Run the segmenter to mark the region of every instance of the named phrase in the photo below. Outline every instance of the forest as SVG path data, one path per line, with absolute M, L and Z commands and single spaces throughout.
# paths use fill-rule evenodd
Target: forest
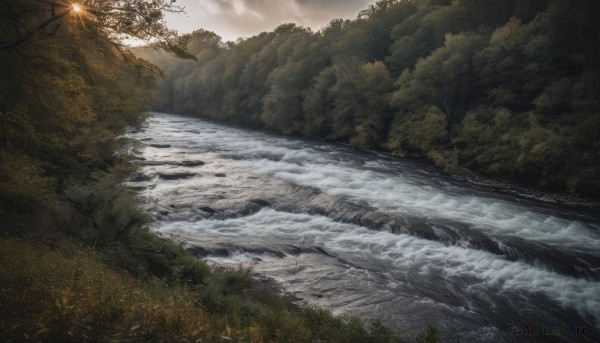
M 380 0 L 359 13 L 355 20 L 334 20 L 317 32 L 290 23 L 249 38 L 225 42 L 215 33 L 200 29 L 191 34 L 188 48 L 193 59 L 181 60 L 150 48 L 137 48 L 135 54 L 159 66 L 166 76 L 160 83 L 162 100 L 154 103 L 155 110 L 191 115 L 298 136 L 328 139 L 366 149 L 386 150 L 400 157 L 426 158 L 449 173 L 495 177 L 556 192 L 594 198 L 600 197 L 600 44 L 600 3 L 592 0 Z
M 182 58 L 194 59 L 185 49 L 190 37 L 169 29 L 163 20 L 165 13 L 183 11 L 174 2 L 165 0 L 92 0 L 79 3 L 62 0 L 3 0 L 0 4 L 0 342 L 98 342 L 115 341 L 138 342 L 227 341 L 262 342 L 273 341 L 306 342 L 320 340 L 335 342 L 398 342 L 400 337 L 377 321 L 368 327 L 357 318 L 336 318 L 328 311 L 314 307 L 302 308 L 255 281 L 247 269 L 212 269 L 177 242 L 157 235 L 150 230 L 151 218 L 147 201 L 122 184 L 138 168 L 130 162 L 141 143 L 125 137 L 126 130 L 143 127 L 151 101 L 159 95 L 154 91 L 161 70 L 132 54 L 126 46 L 128 41 L 135 40 Z M 436 342 L 436 329 L 428 326 L 419 341 Z
M 427 159 L 452 174 L 496 177 L 575 196 L 596 198 L 600 196 L 600 88 L 600 3 L 590 0 L 380 0 L 349 20 L 335 20 L 317 32 L 290 23 L 249 38 L 226 43 L 214 33 L 201 29 L 183 36 L 165 26 L 165 14 L 183 12 L 174 0 L 1 0 L 0 5 L 0 341 L 5 342 L 192 342 L 439 342 L 436 323 L 423 322 L 421 332 L 403 333 L 403 327 L 390 328 L 377 319 L 367 322 L 352 316 L 338 317 L 316 306 L 299 306 L 295 297 L 279 293 L 269 285 L 255 279 L 250 268 L 213 268 L 179 243 L 153 232 L 151 203 L 125 184 L 142 168 L 133 162 L 149 144 L 129 138 L 127 133 L 144 131 L 149 109 L 201 117 L 293 136 L 324 139 L 364 149 L 388 151 L 399 157 Z M 535 252 L 545 246 L 532 242 Z M 132 41 L 145 47 L 128 48 Z

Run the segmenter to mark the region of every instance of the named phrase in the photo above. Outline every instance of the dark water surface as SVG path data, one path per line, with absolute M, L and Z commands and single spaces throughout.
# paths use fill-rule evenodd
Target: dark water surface
M 175 234 L 189 243 L 200 256 L 216 263 L 250 267 L 261 277 L 275 280 L 285 290 L 306 302 L 321 305 L 338 314 L 360 315 L 366 320 L 378 317 L 396 330 L 414 335 L 427 323 L 437 324 L 445 340 L 493 342 L 536 341 L 544 342 L 597 341 L 600 335 L 600 215 L 591 210 L 534 193 L 454 179 L 414 162 L 390 159 L 387 155 L 366 153 L 329 143 L 284 138 L 254 131 L 228 127 L 197 119 L 156 113 L 143 131 L 128 134 L 146 144 L 140 154 L 141 173 L 133 177 L 130 183 L 155 203 L 156 230 L 166 234 Z M 510 327 L 512 323 L 565 330 L 564 335 L 512 335 Z M 576 329 L 588 335 L 574 335 Z

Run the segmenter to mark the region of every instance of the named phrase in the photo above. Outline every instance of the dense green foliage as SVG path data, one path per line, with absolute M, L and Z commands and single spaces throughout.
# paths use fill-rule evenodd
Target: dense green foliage
M 61 0 L 3 0 L 0 4 L 0 342 L 93 342 L 116 341 L 139 342 L 224 341 L 255 342 L 396 342 L 399 338 L 377 322 L 368 330 L 358 318 L 337 318 L 319 308 L 302 308 L 252 278 L 248 270 L 210 270 L 206 264 L 172 240 L 158 236 L 148 229 L 149 218 L 144 201 L 121 184 L 135 168 L 128 161 L 128 152 L 138 144 L 121 137 L 127 127 L 143 124 L 159 71 L 153 66 L 137 58 L 118 44 L 125 37 L 137 37 L 180 56 L 188 55 L 178 47 L 188 39 L 178 37 L 163 25 L 161 11 L 167 10 L 172 2 L 159 0 L 105 0 L 83 1 L 82 11 L 74 11 L 69 2 Z
M 193 35 L 189 50 L 198 60 L 182 62 L 150 49 L 139 49 L 137 54 L 159 65 L 167 76 L 161 85 L 165 100 L 156 108 L 274 130 L 286 134 L 323 137 L 365 148 L 385 148 L 401 156 L 423 156 L 452 172 L 474 172 L 511 179 L 583 196 L 600 197 L 600 24 L 600 3 L 593 0 L 381 0 L 360 13 L 356 20 L 335 20 L 317 33 L 290 23 L 248 39 L 224 43 L 213 33 L 198 29 Z

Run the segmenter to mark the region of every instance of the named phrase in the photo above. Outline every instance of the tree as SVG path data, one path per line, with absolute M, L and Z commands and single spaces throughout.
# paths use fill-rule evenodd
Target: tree
M 415 7 L 413 3 L 409 1 L 391 0 L 379 0 L 358 14 L 357 28 L 360 33 L 357 40 L 363 46 L 366 53 L 364 57 L 369 61 L 382 61 L 389 53 L 389 49 L 392 42 L 391 33 L 393 27 L 404 20 L 414 12 Z
M 331 66 L 324 68 L 314 79 L 311 87 L 305 90 L 303 107 L 305 110 L 305 120 L 302 132 L 304 136 L 315 137 L 327 137 L 331 132 L 331 114 L 334 108 L 334 95 L 330 89 L 337 83 L 335 69 Z
M 175 52 L 175 43 L 182 43 L 173 32 L 166 29 L 157 10 L 167 10 L 169 4 L 161 1 L 85 1 L 77 8 L 65 1 L 41 0 L 6 0 L 0 4 L 0 145 L 0 218 L 7 214 L 60 212 L 67 206 L 61 197 L 68 183 L 88 181 L 93 178 L 92 172 L 110 168 L 116 161 L 115 151 L 126 146 L 124 141 L 116 138 L 130 125 L 136 125 L 142 121 L 151 97 L 158 70 L 147 62 L 136 57 L 122 46 L 123 38 L 130 37 L 151 40 L 155 46 L 164 46 Z
M 527 43 L 532 40 L 532 25 L 523 25 L 519 19 L 511 18 L 507 23 L 493 32 L 486 47 L 476 55 L 474 60 L 482 85 L 487 91 L 488 100 L 497 106 L 510 108 L 514 110 L 529 110 L 532 95 L 525 85 L 531 80 L 539 80 L 541 76 L 535 74 L 538 69 L 535 64 L 538 59 L 530 59 L 525 50 Z
M 378 147 L 385 138 L 381 133 L 390 121 L 389 96 L 392 85 L 392 81 L 388 71 L 384 64 L 380 62 L 361 64 L 357 60 L 337 60 L 334 64 L 337 82 L 330 90 L 334 99 L 334 107 L 332 113 L 332 123 L 331 138 L 346 140 L 355 145 L 367 148 Z
M 136 39 L 152 46 L 159 47 L 183 57 L 191 57 L 185 50 L 185 44 L 189 41 L 189 37 L 179 37 L 177 32 L 167 28 L 163 19 L 164 13 L 169 12 L 181 13 L 183 9 L 168 0 L 85 0 L 74 2 L 62 0 L 5 0 L 0 6 L 1 15 L 5 19 L 2 30 L 3 35 L 0 39 L 0 50 L 7 50 L 14 49 L 26 42 L 33 39 L 39 39 L 56 34 L 65 21 L 69 21 L 71 25 L 80 22 L 80 29 L 86 30 L 92 34 L 90 38 L 105 40 L 120 49 L 126 40 Z
M 276 129 L 286 134 L 301 133 L 304 119 L 304 90 L 308 88 L 311 82 L 316 75 L 325 65 L 328 59 L 322 52 L 321 47 L 314 35 L 308 31 L 301 31 L 290 35 L 286 39 L 277 50 L 279 66 L 269 73 L 267 80 L 269 90 L 263 99 L 263 109 L 261 118 L 267 127 Z
M 445 115 L 449 134 L 451 134 L 453 125 L 461 121 L 465 111 L 465 105 L 474 90 L 475 74 L 473 63 L 473 57 L 482 45 L 481 37 L 473 33 L 454 35 L 448 34 L 444 46 L 436 50 L 428 57 L 419 61 L 416 65 L 414 71 L 405 77 L 408 81 L 396 92 L 392 100 L 396 107 L 417 109 L 429 104 L 433 104 L 439 107 Z

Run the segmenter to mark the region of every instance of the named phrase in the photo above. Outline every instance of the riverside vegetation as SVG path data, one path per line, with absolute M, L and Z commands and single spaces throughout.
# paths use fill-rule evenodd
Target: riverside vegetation
M 150 49 L 138 49 L 136 53 L 161 67 L 167 76 L 160 84 L 165 101 L 156 105 L 157 109 L 225 121 L 252 127 L 265 128 L 286 134 L 325 138 L 369 149 L 385 149 L 397 155 L 426 158 L 449 172 L 475 173 L 512 180 L 554 191 L 595 198 L 600 197 L 600 32 L 600 2 L 593 0 L 381 0 L 368 7 L 353 20 L 335 20 L 317 32 L 291 24 L 281 25 L 273 31 L 233 42 L 223 42 L 215 33 L 199 30 L 193 33 L 189 48 L 197 61 L 182 61 Z
M 392 342 L 400 340 L 397 335 L 377 322 L 365 327 L 357 318 L 337 318 L 318 308 L 295 306 L 289 298 L 274 294 L 249 276 L 250 270 L 212 270 L 175 242 L 158 236 L 148 229 L 147 205 L 132 191 L 122 186 L 122 182 L 135 168 L 129 162 L 128 152 L 135 149 L 137 143 L 121 137 L 126 127 L 142 125 L 159 70 L 122 48 L 123 38 L 137 38 L 181 56 L 190 57 L 183 48 L 187 39 L 168 30 L 161 20 L 164 11 L 179 11 L 170 1 L 92 1 L 76 7 L 65 1 L 7 0 L 0 4 L 0 342 L 92 342 L 104 341 L 145 342 L 228 341 L 251 342 Z M 417 341 L 438 342 L 434 327 L 428 327 Z

